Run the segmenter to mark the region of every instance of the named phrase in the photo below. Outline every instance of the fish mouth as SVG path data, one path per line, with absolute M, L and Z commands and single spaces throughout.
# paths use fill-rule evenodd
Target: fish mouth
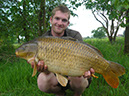
M 17 51 L 15 51 L 16 56 L 19 57 L 24 57 L 25 54 L 21 52 Z
M 18 56 L 18 51 L 15 52 L 16 56 Z

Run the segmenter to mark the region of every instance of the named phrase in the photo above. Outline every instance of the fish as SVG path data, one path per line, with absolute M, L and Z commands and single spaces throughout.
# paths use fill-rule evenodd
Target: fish
M 123 75 L 124 73 L 125 75 L 125 68 L 121 65 L 117 63 L 110 61 L 109 61 L 105 59 L 100 51 L 92 45 L 86 44 L 82 41 L 78 41 L 78 40 L 71 37 L 62 37 L 62 38 L 50 36 L 45 36 L 47 37 L 39 37 L 26 43 L 25 43 L 18 48 L 17 48 L 15 52 L 16 56 L 17 56 L 24 59 L 28 61 L 28 62 L 33 61 L 35 62 L 32 76 L 35 76 L 37 72 L 37 68 L 36 64 L 41 60 L 43 60 L 46 66 L 47 64 L 48 68 L 48 71 L 52 72 L 55 74 L 58 81 L 62 86 L 66 86 L 68 82 L 68 80 L 67 76 L 77 77 L 78 76 L 83 76 L 86 71 L 90 70 L 90 68 L 92 68 L 96 71 L 94 72 L 101 74 L 104 78 L 107 83 L 113 88 L 117 88 L 119 84 L 119 79 L 118 77 Z M 98 77 L 92 74 L 92 76 L 97 78 Z

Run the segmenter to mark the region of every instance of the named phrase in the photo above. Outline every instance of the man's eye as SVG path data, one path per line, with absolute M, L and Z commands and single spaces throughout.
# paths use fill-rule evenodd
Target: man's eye
M 55 17 L 56 20 L 60 20 L 60 18 L 59 17 Z
M 62 19 L 62 22 L 67 22 L 69 20 L 65 19 Z

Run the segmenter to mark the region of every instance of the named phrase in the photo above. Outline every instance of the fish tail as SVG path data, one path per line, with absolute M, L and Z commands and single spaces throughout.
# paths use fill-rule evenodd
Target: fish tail
M 110 65 L 107 69 L 106 71 L 105 69 L 105 73 L 104 71 L 103 76 L 108 84 L 112 87 L 115 88 L 117 88 L 119 84 L 119 80 L 118 76 L 120 76 L 124 74 L 125 72 L 125 68 L 119 64 L 114 62 L 109 61 L 109 65 Z
M 115 75 L 111 69 L 110 71 L 106 72 L 103 73 L 103 76 L 106 81 L 111 87 L 116 88 L 117 88 L 119 84 L 119 80 L 118 76 Z M 106 69 L 106 71 L 107 71 L 107 70 Z
M 110 68 L 111 68 L 114 73 L 118 76 L 122 76 L 121 75 L 125 74 L 125 68 L 121 65 L 115 62 L 109 61 Z

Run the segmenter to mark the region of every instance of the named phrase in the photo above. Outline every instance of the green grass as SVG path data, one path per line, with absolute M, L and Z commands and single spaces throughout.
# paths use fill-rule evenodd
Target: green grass
M 37 86 L 37 78 L 36 76 L 32 78 L 31 76 L 32 74 L 32 69 L 31 67 L 25 60 L 17 58 L 15 56 L 8 59 L 10 57 L 5 57 L 4 59 L 0 61 L 0 96 L 55 96 L 52 94 L 47 94 L 40 91 Z M 124 66 L 126 70 L 126 74 L 120 77 L 120 83 L 118 88 L 116 89 L 113 88 L 108 85 L 102 76 L 102 75 L 96 73 L 97 77 L 98 76 L 100 77 L 98 79 L 94 78 L 89 88 L 86 89 L 82 96 L 129 96 L 129 57 L 123 54 L 124 44 L 124 38 L 117 38 L 116 42 L 111 45 L 108 41 L 108 39 L 89 39 L 83 40 L 86 42 L 94 46 L 100 50 L 104 56 L 104 58 L 110 61 L 112 61 L 117 62 Z M 72 92 L 69 90 L 67 90 L 67 96 L 72 96 Z M 10 56 L 14 55 L 14 49 L 11 54 L 9 51 Z

